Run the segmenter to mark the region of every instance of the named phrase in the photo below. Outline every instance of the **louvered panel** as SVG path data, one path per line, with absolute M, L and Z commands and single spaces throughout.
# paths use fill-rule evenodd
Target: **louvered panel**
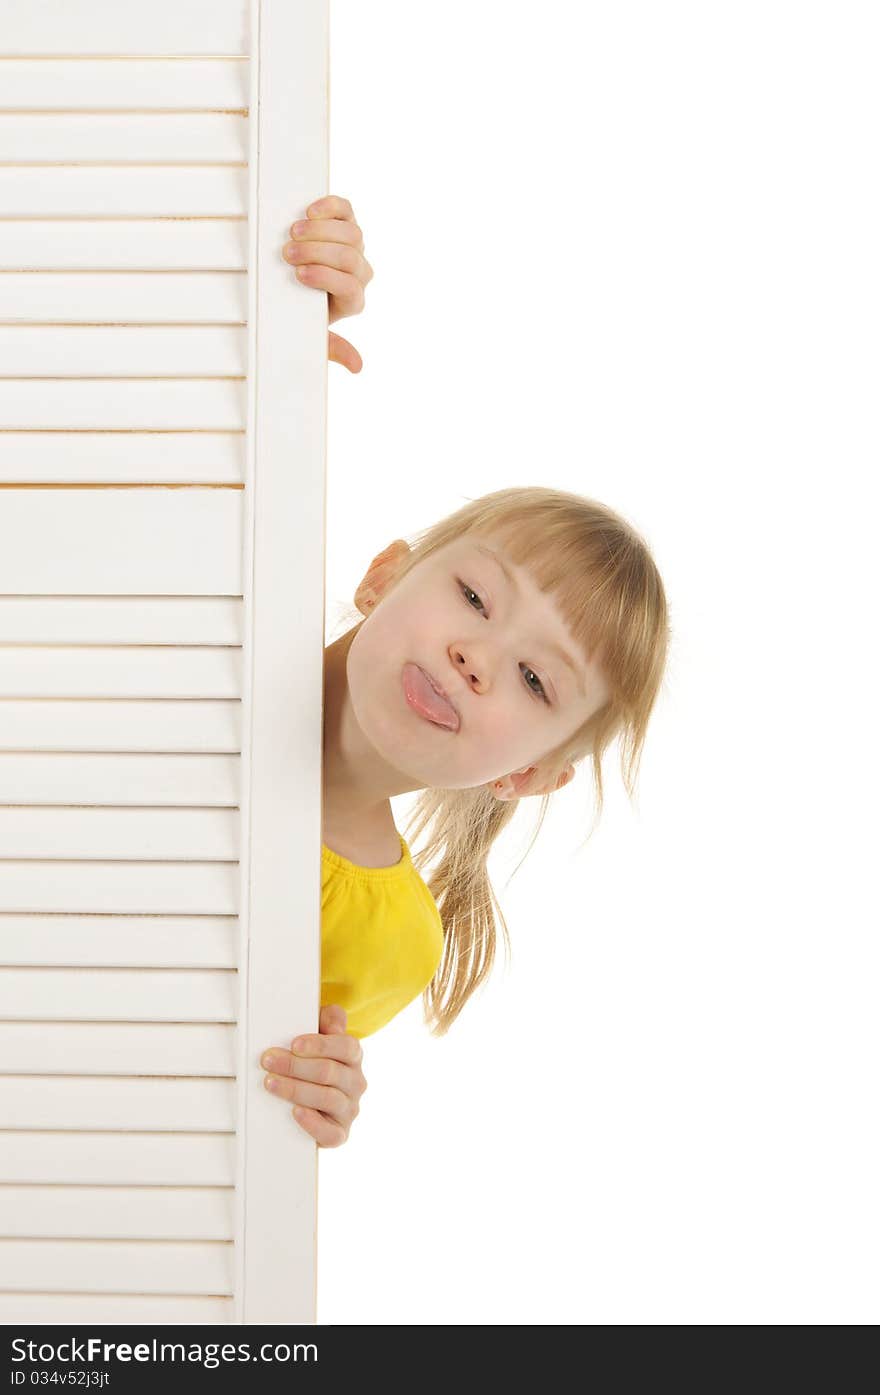
M 240 696 L 241 654 L 237 647 L 142 646 L 122 644 L 111 646 L 59 645 L 48 647 L 0 646 L 0 697 L 73 697 L 236 698 Z
M 141 1295 L 0 1293 L 0 1324 L 89 1325 L 98 1322 L 102 1325 L 222 1325 L 236 1322 L 233 1299 L 181 1296 L 166 1297 Z
M 6 861 L 0 864 L 0 911 L 148 914 L 235 914 L 238 910 L 239 871 L 237 863 L 199 863 L 75 861 Z
M 0 1078 L 0 1117 L 6 1130 L 71 1130 L 201 1132 L 233 1132 L 236 1126 L 235 1081 L 223 1079 L 206 1079 L 130 1077 L 8 1075 Z M 0 1135 L 0 1152 L 4 1151 L 4 1141 Z
M 26 0 L 15 5 L 15 24 L 7 23 L 2 38 L 2 52 L 7 55 L 84 54 L 155 54 L 159 55 L 220 54 L 236 55 L 248 53 L 249 7 L 246 0 L 151 0 L 148 6 L 121 5 L 118 0 L 40 0 L 39 4 Z
M 234 1046 L 235 1027 L 224 1023 L 187 1023 L 20 1021 L 0 1021 L 0 1072 L 26 1074 L 222 1076 L 235 1075 Z M 4 1149 L 9 1147 L 8 1137 L 3 1138 Z
M 0 753 L 0 804 L 147 805 L 236 806 L 239 795 L 239 757 L 233 755 L 183 754 L 109 754 Z
M 134 113 L 67 112 L 63 113 L 15 113 L 15 120 L 0 119 L 0 162 L 7 164 L 55 165 L 59 163 L 184 164 L 195 163 L 247 165 L 248 155 L 248 125 L 244 113 L 153 113 L 149 115 Z
M 0 592 L 14 594 L 70 594 L 241 595 L 242 490 L 201 487 L 184 489 L 109 489 L 79 490 L 11 488 L 3 490 L 0 514 Z M 120 388 L 147 388 L 159 392 L 173 383 L 117 383 Z M 79 387 L 106 391 L 99 383 L 84 382 Z M 202 388 L 238 385 L 204 383 Z M 19 383 L 37 392 L 40 384 Z M 33 547 L 34 538 L 40 538 L 41 547 Z M 67 385 L 75 399 L 75 384 Z
M 124 430 L 81 431 L 75 432 L 37 430 L 30 432 L 0 431 L 0 481 L 111 482 L 141 484 L 147 478 L 157 482 L 236 484 L 243 479 L 244 433 L 193 430 L 189 432 L 154 431 L 141 433 Z
M 173 701 L 102 700 L 101 705 L 85 700 L 42 699 L 17 701 L 8 698 L 3 701 L 0 750 L 69 751 L 145 751 L 238 752 L 241 748 L 241 700 Z
M 118 1292 L 231 1295 L 233 1291 L 233 1248 L 232 1243 L 143 1241 L 31 1240 L 0 1239 L 0 1289 L 39 1289 L 45 1292 Z
M 46 0 L 18 5 L 0 35 L 0 765 L 0 1321 L 314 1321 L 314 1146 L 262 1090 L 261 1047 L 316 1025 L 320 785 L 321 606 L 301 608 L 291 629 L 288 598 L 319 594 L 326 403 L 326 300 L 299 286 L 280 254 L 290 221 L 326 189 L 327 4 L 322 0 L 161 0 L 138 9 L 110 0 Z M 257 623 L 254 576 L 270 578 Z
M 76 915 L 68 913 L 56 915 L 0 913 L 0 963 L 5 965 L 191 967 L 229 968 L 237 966 L 238 925 L 235 916 L 152 916 Z
M 193 970 L 90 968 L 22 968 L 0 967 L 0 1014 L 6 1023 L 39 1019 L 58 1021 L 182 1023 L 186 1022 L 231 1022 L 236 1020 L 238 987 L 236 970 Z
M 247 265 L 247 222 L 243 219 L 207 218 L 193 219 L 68 219 L 64 226 L 64 237 L 59 237 L 59 227 L 53 219 L 20 219 L 0 220 L 0 271 L 58 272 L 77 271 L 121 272 L 136 271 L 158 275 L 162 271 L 241 272 Z M 9 276 L 0 286 L 3 296 L 26 296 L 28 291 Z M 228 294 L 242 294 L 236 286 Z
M 29 807 L 12 809 L 0 806 L 0 848 L 5 859 L 87 859 L 91 857 L 160 860 L 202 860 L 237 861 L 239 854 L 239 811 L 200 809 L 126 809 Z
M 250 65 L 247 57 L 165 58 L 157 82 L 157 65 L 154 59 L 114 58 L 17 58 L 3 63 L 0 91 L 0 112 L 18 113 L 87 110 L 93 112 L 148 111 L 183 111 L 245 114 L 249 104 Z M 3 49 L 8 53 L 8 25 L 3 37 Z M 68 53 L 82 46 L 75 43 Z
M 153 362 L 157 345 L 168 344 L 179 357 L 188 352 L 181 368 L 170 363 L 164 375 L 206 376 L 211 361 L 222 361 L 226 376 L 245 373 L 246 355 L 242 335 L 216 329 L 209 332 L 199 326 L 241 326 L 247 322 L 246 272 L 130 271 L 83 272 L 6 272 L 1 282 L 0 325 L 4 325 L 2 372 L 16 376 L 28 376 L 9 359 L 10 348 L 20 343 L 43 374 L 113 374 L 117 367 L 114 352 L 120 345 L 132 364 L 139 363 L 131 344 L 144 340 L 143 363 Z M 27 325 L 102 325 L 101 332 L 85 330 L 35 334 Z M 91 350 L 91 370 L 70 353 L 82 343 Z M 158 325 L 177 326 L 175 332 L 157 333 Z M 46 359 L 38 359 L 41 337 Z M 160 370 L 134 367 L 130 373 Z M 115 225 L 115 237 L 120 240 L 119 225 Z
M 112 700 L 153 705 L 153 740 L 133 762 L 120 731 L 104 725 L 103 745 L 135 776 L 108 801 L 108 768 L 88 746 L 78 764 L 55 724 L 56 754 L 25 747 L 0 769 L 0 796 L 29 802 L 0 808 L 0 921 L 30 928 L 69 929 L 63 962 L 0 966 L 0 1080 L 8 1095 L 0 1148 L 0 1290 L 232 1293 L 235 1222 L 229 1141 L 235 1123 L 235 1028 L 241 1001 L 237 967 L 183 967 L 180 939 L 166 966 L 114 966 L 106 932 L 114 912 L 146 924 L 229 925 L 238 916 L 239 787 L 204 749 L 204 734 L 169 758 L 169 704 L 190 701 L 241 703 L 241 632 L 216 634 L 217 606 L 239 604 L 242 527 L 241 492 L 191 487 L 192 432 L 223 432 L 200 444 L 204 478 L 212 484 L 225 446 L 228 483 L 243 480 L 240 434 L 246 426 L 247 286 L 244 269 L 209 271 L 190 247 L 187 269 L 161 271 L 142 242 L 143 270 L 62 271 L 43 238 L 43 271 L 8 265 L 0 283 L 0 429 L 12 484 L 30 484 L 23 444 L 46 475 L 63 449 L 70 483 L 89 482 L 87 445 L 118 463 L 140 430 L 150 430 L 139 482 L 151 481 L 150 462 L 188 490 L 77 491 L 6 489 L 0 533 L 6 564 L 0 586 L 17 605 L 20 644 L 0 635 L 0 697 L 46 719 L 59 698 L 90 700 L 94 730 Z M 89 217 L 89 231 L 120 219 L 242 219 L 246 212 L 246 119 L 243 115 L 66 113 L 15 123 L 0 115 L 0 221 L 57 224 L 59 219 Z M 104 960 L 70 959 L 70 922 L 79 911 L 104 924 Z M 88 1160 L 81 1149 L 89 1123 L 107 1131 Z M 235 266 L 246 262 L 239 228 L 222 255 Z M 27 1147 L 26 1186 L 15 1187 L 15 1147 Z M 91 618 L 91 636 L 77 638 L 70 605 Z M 138 1163 L 121 1133 L 127 1126 L 147 1149 Z M 100 1240 L 145 1239 L 146 1246 L 114 1244 L 108 1266 Z M 185 1263 L 162 1240 L 225 1242 L 186 1246 Z M 226 776 L 225 808 L 199 807 L 217 800 L 217 775 Z M 169 1135 L 152 1148 L 148 1121 Z M 67 807 L 52 805 L 67 777 Z M 164 244 L 179 260 L 181 238 Z M 85 1112 L 70 1116 L 77 1094 Z
M 0 1233 L 9 1238 L 45 1238 L 188 1240 L 232 1241 L 234 1224 L 232 1188 L 163 1188 L 0 1186 Z
M 58 379 L 36 382 L 26 379 L 0 379 L 0 430 L 116 430 L 139 431 L 219 430 L 238 431 L 245 428 L 246 406 L 245 384 L 236 379 L 185 379 L 96 381 L 88 379 Z

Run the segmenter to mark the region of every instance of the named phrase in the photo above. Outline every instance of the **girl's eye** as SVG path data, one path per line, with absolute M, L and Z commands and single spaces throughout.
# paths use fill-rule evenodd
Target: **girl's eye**
M 549 706 L 550 702 L 543 687 L 541 681 L 527 665 L 521 664 L 520 667 L 533 677 L 538 685 L 538 688 L 533 687 L 526 679 L 526 685 L 531 693 L 543 701 Z M 477 609 L 468 597 L 473 596 L 484 612 L 485 608 L 477 593 L 463 583 L 458 582 L 467 602 L 473 609 Z
M 550 706 L 549 699 L 546 694 L 541 681 L 534 672 L 525 665 L 520 666 L 533 676 L 538 685 L 538 689 L 533 688 L 527 681 L 527 685 L 533 693 Z
M 463 583 L 459 583 L 463 592 L 466 596 L 470 595 L 475 597 L 480 606 L 485 609 L 482 602 L 477 594 L 468 587 Z M 471 603 L 469 600 L 468 602 L 470 605 Z

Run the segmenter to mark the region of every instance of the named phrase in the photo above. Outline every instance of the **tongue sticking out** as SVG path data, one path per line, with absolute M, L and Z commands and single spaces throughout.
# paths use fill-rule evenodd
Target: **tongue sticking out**
M 403 668 L 403 681 L 406 698 L 410 705 L 422 715 L 437 724 L 456 731 L 459 725 L 458 715 L 451 703 L 435 690 L 426 676 L 418 666 L 409 662 Z

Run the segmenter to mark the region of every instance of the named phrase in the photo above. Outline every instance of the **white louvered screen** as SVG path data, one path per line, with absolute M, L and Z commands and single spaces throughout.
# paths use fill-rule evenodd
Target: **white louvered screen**
M 261 1050 L 317 1027 L 320 962 L 320 810 L 327 339 L 327 296 L 299 285 L 280 255 L 291 222 L 327 190 L 327 0 L 4 0 L 0 30 L 0 1323 L 314 1323 L 316 1146 L 262 1085 Z

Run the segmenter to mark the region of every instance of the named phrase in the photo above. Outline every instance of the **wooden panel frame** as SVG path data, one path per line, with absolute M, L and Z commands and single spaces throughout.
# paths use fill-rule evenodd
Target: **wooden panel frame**
M 287 1046 L 298 1031 L 317 1031 L 320 996 L 320 898 L 328 312 L 327 297 L 297 283 L 279 254 L 291 223 L 329 189 L 329 0 L 251 0 L 250 268 L 248 413 L 243 574 L 245 599 L 242 818 L 240 981 L 248 1001 L 240 1004 L 237 1047 L 238 1125 L 234 1322 L 239 1323 L 315 1323 L 317 1277 L 317 1146 L 280 1103 L 265 1091 L 259 1057 L 272 1044 Z

